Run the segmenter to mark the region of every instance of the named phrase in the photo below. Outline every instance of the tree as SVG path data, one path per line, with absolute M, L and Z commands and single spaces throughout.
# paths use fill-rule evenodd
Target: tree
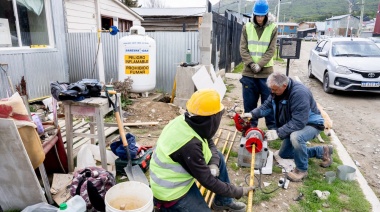
M 141 7 L 141 5 L 138 5 L 138 0 L 122 0 L 122 3 L 127 6 L 132 8 Z
M 165 2 L 164 2 L 160 0 L 145 0 L 145 7 L 150 8 L 164 8 L 165 6 Z

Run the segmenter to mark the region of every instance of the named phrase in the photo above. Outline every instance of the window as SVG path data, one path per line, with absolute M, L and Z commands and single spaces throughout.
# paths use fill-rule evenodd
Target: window
M 49 33 L 49 25 L 50 21 L 47 17 L 47 5 L 45 0 L 36 0 L 32 1 L 28 0 L 0 0 L 0 47 L 45 47 L 53 44 L 52 41 L 52 33 Z
M 294 30 L 295 27 L 293 26 L 289 26 L 290 31 L 291 30 Z

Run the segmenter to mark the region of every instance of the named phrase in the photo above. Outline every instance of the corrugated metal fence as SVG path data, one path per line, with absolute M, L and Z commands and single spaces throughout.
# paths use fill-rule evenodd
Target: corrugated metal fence
M 200 52 L 198 44 L 198 32 L 147 32 L 146 34 L 153 38 L 155 40 L 157 48 L 156 52 L 157 57 L 156 70 L 156 90 L 167 92 L 171 92 L 174 78 L 176 73 L 176 68 L 180 62 L 184 62 L 186 58 L 186 50 L 191 48 L 192 57 L 192 61 L 196 62 L 200 62 Z M 98 49 L 97 34 L 95 33 L 67 33 L 67 45 L 69 72 L 69 78 L 70 82 L 75 82 L 85 78 L 98 78 L 98 73 L 96 63 L 96 53 Z M 101 39 L 103 50 L 103 57 L 105 73 L 105 78 L 108 83 L 112 78 L 114 81 L 118 79 L 118 39 L 129 34 L 127 33 L 118 33 L 117 35 L 113 36 L 107 33 L 102 33 Z

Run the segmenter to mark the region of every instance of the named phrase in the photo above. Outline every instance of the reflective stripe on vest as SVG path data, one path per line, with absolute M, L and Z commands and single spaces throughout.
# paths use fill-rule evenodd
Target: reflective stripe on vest
M 259 40 L 258 37 L 256 30 L 254 26 L 251 22 L 250 22 L 246 24 L 246 28 L 248 43 L 248 48 L 251 56 L 254 62 L 257 63 L 259 62 L 261 58 L 267 50 L 269 46 L 271 40 L 273 29 L 274 31 L 276 24 L 272 23 L 265 27 L 265 28 Z M 264 67 L 269 67 L 273 66 L 273 56 L 271 59 Z
M 200 137 L 185 121 L 183 116 L 179 116 L 168 124 L 163 130 L 157 142 L 157 145 L 150 162 L 150 183 L 155 198 L 164 201 L 171 201 L 180 198 L 189 191 L 195 180 L 181 165 L 170 158 L 171 154 L 179 149 L 189 142 L 194 136 L 202 142 L 202 149 L 206 164 L 210 161 L 212 154 L 208 146 L 208 142 Z

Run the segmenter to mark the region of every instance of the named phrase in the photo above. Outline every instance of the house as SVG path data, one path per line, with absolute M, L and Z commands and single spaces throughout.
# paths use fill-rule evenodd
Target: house
M 308 28 L 306 29 L 302 29 L 297 31 L 297 38 L 303 38 L 307 36 L 307 35 L 311 35 L 315 37 L 316 36 L 317 28 Z
M 203 14 L 206 12 L 206 7 L 189 7 L 187 8 L 132 8 L 136 13 L 143 17 L 144 21 L 141 22 L 141 26 L 144 27 L 147 32 L 162 31 L 198 31 L 201 23 Z
M 326 23 L 325 34 L 329 36 L 347 36 L 356 35 L 360 22 L 359 18 L 348 14 L 346 15 L 337 16 L 327 19 L 326 18 Z
M 315 22 L 316 30 L 317 28 L 316 33 L 318 37 L 322 35 L 325 35 L 326 23 L 324 22 Z
M 24 77 L 26 84 L 26 89 L 29 100 L 38 98 L 50 95 L 50 81 L 66 81 L 68 78 L 68 72 L 64 14 L 64 10 L 62 1 L 49 0 L 39 1 L 25 1 L 9 0 L 0 2 L 0 62 L 3 68 L 7 69 L 8 74 L 14 87 L 20 84 L 22 77 Z M 6 97 L 12 94 L 10 86 L 2 81 L 0 88 L 0 98 Z M 4 77 L 3 70 L 0 77 Z
M 117 25 L 123 31 L 127 31 L 131 25 L 132 21 L 141 21 L 143 18 L 117 0 L 71 0 L 59 1 L 51 0 L 29 1 L 7 0 L 9 1 L 0 1 L 0 61 L 1 67 L 6 70 L 15 88 L 20 83 L 23 76 L 26 83 L 26 90 L 29 101 L 37 101 L 51 95 L 50 86 L 51 81 L 69 82 L 69 75 L 74 73 L 69 71 L 68 46 L 67 44 L 68 34 L 75 32 L 94 32 L 101 28 L 107 29 L 112 25 Z M 7 97 L 12 93 L 9 84 L 1 82 L 0 98 Z M 2 70 L 1 77 L 5 77 Z M 88 51 L 82 54 L 88 54 Z
M 299 25 L 298 30 L 310 29 L 311 28 L 316 28 L 316 22 L 303 22 L 299 23 Z
M 373 33 L 373 37 L 380 37 L 380 11 L 379 13 L 380 9 L 380 2 L 378 5 L 378 11 L 376 15 L 376 19 L 374 28 Z
M 140 22 L 144 19 L 134 11 L 122 3 L 118 0 L 94 0 L 90 1 L 78 0 L 65 0 L 64 3 L 65 15 L 67 27 L 67 32 L 95 32 L 99 29 L 108 29 L 112 26 L 117 26 L 121 32 L 127 32 L 132 25 L 133 21 L 138 21 Z M 101 24 L 99 28 L 97 24 L 98 21 L 96 17 L 100 18 L 99 23 Z
M 278 29 L 278 34 L 281 35 L 288 35 L 292 36 L 292 37 L 296 35 L 298 30 L 299 25 L 296 23 L 283 23 L 279 22 L 277 25 Z

